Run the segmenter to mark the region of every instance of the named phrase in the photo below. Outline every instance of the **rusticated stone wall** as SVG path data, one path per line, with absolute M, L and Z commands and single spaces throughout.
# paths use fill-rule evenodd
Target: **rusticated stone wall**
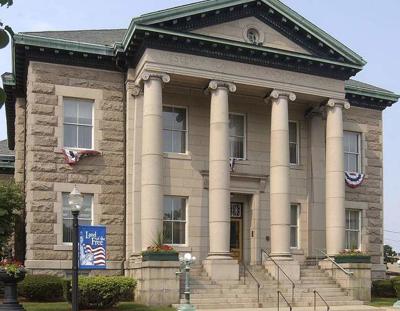
M 70 192 L 76 183 L 81 192 L 94 193 L 94 224 L 107 225 L 107 251 L 108 269 L 119 271 L 124 257 L 124 230 L 125 198 L 124 189 L 125 181 L 124 166 L 125 162 L 124 111 L 124 78 L 123 73 L 35 62 L 30 62 L 28 72 L 26 111 L 27 115 L 26 158 L 26 224 L 27 241 L 26 266 L 34 272 L 52 271 L 58 273 L 71 267 L 71 246 L 62 244 L 62 192 Z M 95 100 L 94 123 L 95 147 L 102 155 L 85 158 L 74 166 L 65 165 L 60 143 L 62 136 L 62 96 L 81 98 L 83 96 Z M 17 133 L 17 150 L 21 149 L 22 139 L 18 139 L 21 133 Z M 19 125 L 20 116 L 17 108 L 17 120 Z M 17 162 L 17 174 L 21 170 Z
M 362 170 L 365 174 L 365 180 L 362 185 L 354 189 L 346 186 L 346 208 L 353 208 L 362 210 L 362 250 L 371 255 L 372 261 L 372 279 L 384 278 L 386 269 L 383 263 L 383 157 L 382 124 L 382 112 L 376 110 L 353 107 L 344 113 L 344 130 L 362 132 L 361 151 L 362 157 L 361 162 Z

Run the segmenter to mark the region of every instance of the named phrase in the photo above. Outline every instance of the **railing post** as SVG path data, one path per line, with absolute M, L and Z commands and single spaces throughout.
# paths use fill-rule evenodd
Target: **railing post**
M 314 289 L 314 311 L 316 311 L 316 292 Z
M 281 292 L 277 291 L 277 303 L 278 311 L 279 311 L 280 307 L 280 301 L 279 303 L 280 297 L 280 293 Z

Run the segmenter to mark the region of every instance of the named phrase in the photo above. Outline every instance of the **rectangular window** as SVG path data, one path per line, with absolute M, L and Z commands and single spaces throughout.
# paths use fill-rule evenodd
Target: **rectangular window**
M 63 104 L 64 116 L 64 120 L 63 124 L 64 130 L 64 147 L 83 149 L 93 149 L 93 101 L 70 98 L 64 98 Z
M 164 205 L 163 228 L 163 235 L 164 243 L 169 244 L 186 244 L 186 204 L 187 200 L 185 197 L 171 196 L 164 196 Z
M 360 249 L 361 247 L 361 211 L 357 210 L 346 209 L 346 249 Z
M 231 113 L 229 115 L 229 126 L 230 156 L 231 158 L 240 159 L 246 159 L 246 128 L 245 115 L 241 114 Z
M 73 225 L 72 221 L 73 217 L 71 211 L 71 207 L 69 204 L 68 199 L 69 193 L 62 193 L 63 213 L 63 243 L 72 243 L 72 235 Z M 93 217 L 92 218 L 93 204 L 93 194 L 83 194 L 83 202 L 82 207 L 80 211 L 78 219 L 79 221 L 79 225 L 92 225 L 92 221 Z
M 361 137 L 360 133 L 347 131 L 344 131 L 344 165 L 345 171 L 352 172 L 361 172 L 361 156 L 360 152 L 361 146 Z
M 186 153 L 187 149 L 186 143 L 187 141 L 187 112 L 186 108 L 173 107 L 167 106 L 163 106 L 163 152 L 180 153 Z
M 300 209 L 300 205 L 298 204 L 291 204 L 290 207 L 290 247 L 293 248 L 299 248 L 299 223 Z
M 299 138 L 298 123 L 293 121 L 289 121 L 289 154 L 290 164 L 295 164 L 293 165 L 299 164 Z

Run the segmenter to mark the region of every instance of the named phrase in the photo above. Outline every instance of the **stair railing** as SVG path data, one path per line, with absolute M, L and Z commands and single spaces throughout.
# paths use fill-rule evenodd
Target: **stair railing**
M 290 278 L 280 266 L 264 249 L 261 249 L 261 262 L 262 264 L 263 254 L 264 254 L 274 263 L 277 268 L 277 277 L 278 287 L 279 289 L 280 279 L 280 272 L 282 272 L 285 277 L 289 280 L 292 286 L 292 292 L 291 296 L 292 300 L 292 304 L 294 301 L 294 295 L 295 285 L 294 281 Z
M 292 311 L 292 305 L 290 304 L 282 293 L 282 292 L 278 290 L 277 293 L 277 307 L 278 311 L 280 310 L 280 297 L 282 297 L 286 304 L 289 308 L 289 311 Z
M 340 265 L 332 258 L 327 254 L 323 251 L 319 249 L 316 250 L 318 251 L 322 254 L 329 260 L 337 267 L 343 272 L 347 275 L 352 276 L 353 274 L 354 273 L 345 269 Z
M 312 291 L 314 292 L 314 311 L 316 311 L 316 306 L 317 294 L 322 301 L 323 301 L 327 308 L 327 311 L 328 311 L 330 310 L 330 306 L 329 305 L 326 301 L 320 294 L 317 290 Z
M 260 283 L 253 274 L 244 263 L 240 264 L 243 266 L 244 270 L 244 283 L 246 283 L 246 273 L 247 271 L 257 285 L 257 301 L 259 308 L 260 306 L 260 289 L 261 285 Z

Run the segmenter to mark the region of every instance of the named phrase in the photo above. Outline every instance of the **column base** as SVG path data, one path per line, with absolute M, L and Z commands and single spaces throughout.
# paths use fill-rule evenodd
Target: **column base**
M 286 257 L 273 257 L 273 259 L 289 277 L 292 281 L 296 281 L 300 280 L 300 263 L 291 257 L 285 256 Z M 278 268 L 272 260 L 267 259 L 264 263 L 265 268 L 270 274 L 274 279 L 278 279 Z M 288 281 L 285 275 L 279 270 L 279 279 L 282 283 Z
M 215 255 L 210 256 L 205 260 L 203 262 L 203 266 L 208 275 L 211 279 L 215 281 L 234 280 L 239 280 L 239 265 L 237 260 L 233 259 L 229 256 L 225 255 L 226 256 L 220 255 L 213 256 Z

